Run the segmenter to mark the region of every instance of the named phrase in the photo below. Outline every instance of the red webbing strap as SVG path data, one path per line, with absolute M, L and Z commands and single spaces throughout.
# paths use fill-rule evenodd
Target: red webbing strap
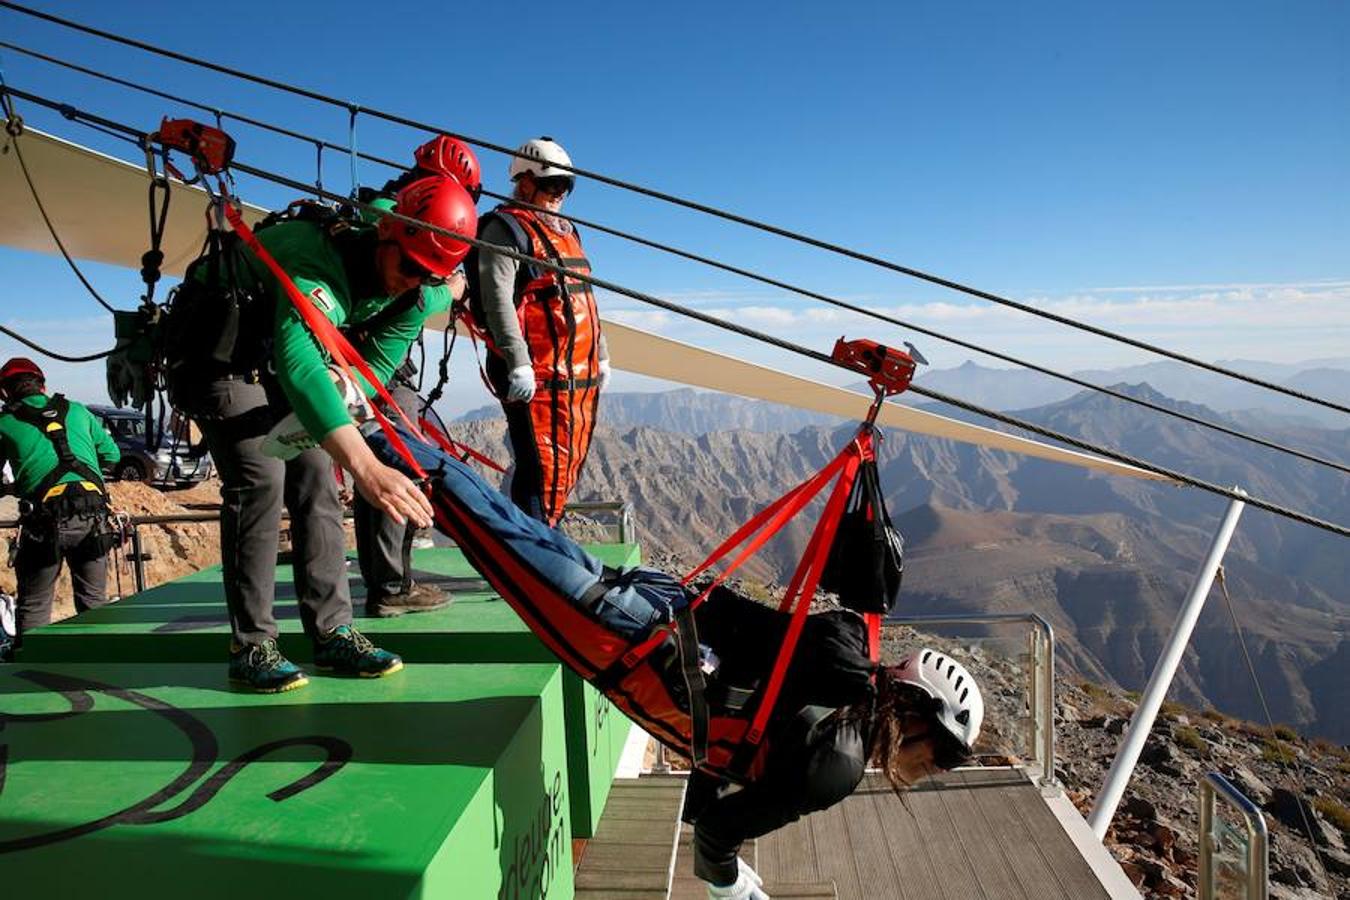
M 849 445 L 845 467 L 825 508 L 790 585 L 783 606 L 785 610 L 795 602 L 789 626 L 750 728 L 743 742 L 753 748 L 760 743 L 784 683 L 786 674 L 800 637 L 846 503 L 861 461 L 861 449 L 856 441 Z
M 455 441 L 438 428 L 435 424 L 425 417 L 420 417 L 419 422 L 423 434 L 429 437 L 446 452 L 465 462 L 471 459 L 504 475 L 506 469 L 488 457 L 476 451 L 467 445 Z
M 701 605 L 717 587 L 807 505 L 840 470 L 859 444 L 856 438 L 821 470 L 783 495 L 753 517 L 722 543 L 700 564 L 680 582 L 686 584 L 716 563 L 753 534 L 754 538 L 732 561 L 689 605 L 690 614 Z M 630 648 L 621 659 L 622 664 L 628 671 L 637 666 L 663 643 L 671 629 L 666 625 L 653 630 L 648 638 Z
M 847 455 L 854 445 L 850 444 L 823 469 L 776 500 L 742 526 L 680 582 L 686 584 L 719 560 L 757 530 L 762 529 L 755 539 L 688 605 L 690 614 L 696 609 L 747 559 L 756 552 L 793 517 L 812 500 L 845 463 Z M 671 630 L 670 626 L 660 626 L 651 633 L 648 638 L 630 648 L 621 659 L 622 665 L 630 671 L 662 644 Z
M 880 662 L 880 642 L 882 618 L 880 613 L 864 613 L 864 618 L 867 629 L 868 648 L 869 658 L 874 665 Z
M 375 389 L 378 396 L 392 408 L 415 435 L 418 429 L 401 409 L 361 356 L 328 318 L 321 313 L 298 289 L 291 278 L 260 242 L 244 221 L 240 213 L 228 199 L 222 199 L 221 203 L 225 216 L 231 227 L 277 279 L 291 303 L 315 337 L 353 382 L 358 382 L 352 370 L 353 365 Z M 377 406 L 372 404 L 371 409 L 377 421 L 388 438 L 392 447 L 419 478 L 425 478 L 426 474 L 390 421 Z M 222 198 L 226 197 L 223 182 L 220 186 Z
M 681 584 L 687 584 L 719 561 L 751 535 L 757 535 L 733 560 L 718 577 L 713 586 L 722 582 L 810 502 L 839 471 L 854 446 L 851 442 L 820 471 L 785 494 L 754 516 L 729 537 L 682 580 Z M 710 593 L 711 587 L 703 593 Z

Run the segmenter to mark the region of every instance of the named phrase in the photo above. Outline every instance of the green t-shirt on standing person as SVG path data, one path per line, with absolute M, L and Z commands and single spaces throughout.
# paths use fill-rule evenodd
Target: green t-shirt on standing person
M 22 421 L 10 411 L 2 411 L 0 415 L 0 469 L 7 462 L 13 471 L 17 494 L 37 500 L 31 496 L 60 463 L 56 449 L 51 440 L 32 424 Z M 120 450 L 100 421 L 84 405 L 74 401 L 68 401 L 65 429 L 72 455 L 95 472 L 100 472 L 102 466 L 110 466 L 121 460 Z M 16 402 L 37 410 L 46 409 L 52 398 L 45 394 L 32 394 Z M 66 472 L 56 483 L 84 480 L 76 472 Z

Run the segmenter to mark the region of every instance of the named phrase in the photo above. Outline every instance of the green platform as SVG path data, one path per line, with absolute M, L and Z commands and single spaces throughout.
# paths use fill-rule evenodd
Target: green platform
M 420 665 L 378 682 L 316 677 L 306 690 L 268 697 L 222 690 L 219 665 L 22 665 L 0 666 L 0 892 L 7 897 L 53 900 L 67 897 L 208 898 L 272 897 L 305 898 L 568 898 L 573 895 L 561 670 L 557 665 Z
M 225 652 L 229 634 L 219 567 L 213 567 L 31 633 L 25 639 L 23 662 L 103 662 L 211 663 L 219 666 L 218 677 L 223 681 Z M 456 600 L 445 610 L 390 619 L 361 618 L 364 588 L 353 563 L 350 574 L 360 628 L 382 646 L 401 654 L 411 666 L 427 663 L 556 663 L 556 658 L 536 639 L 505 602 L 486 586 L 457 549 L 435 548 L 413 553 L 419 580 L 443 579 Z M 571 783 L 572 829 L 578 837 L 591 837 L 600 816 L 631 723 L 592 688 L 569 671 L 564 671 L 563 685 Z M 289 566 L 279 566 L 276 612 L 282 632 L 280 642 L 283 652 L 302 665 L 311 659 L 311 647 L 300 626 Z M 596 544 L 585 548 L 609 566 L 631 566 L 640 563 L 640 548 L 630 544 Z

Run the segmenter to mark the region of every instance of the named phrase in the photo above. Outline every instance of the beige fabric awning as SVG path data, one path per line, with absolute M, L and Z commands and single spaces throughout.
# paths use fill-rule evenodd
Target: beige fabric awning
M 18 139 L 33 179 L 62 240 L 74 257 L 136 268 L 148 244 L 147 174 L 143 166 L 131 164 L 29 128 Z M 614 367 L 674 382 L 857 420 L 867 413 L 868 399 L 856 393 L 653 334 L 622 323 L 606 320 L 604 326 Z M 1162 476 L 1087 454 L 992 430 L 892 402 L 885 405 L 878 419 L 880 424 L 913 432 L 1003 450 L 1117 475 L 1167 481 Z M 0 155 L 0 244 L 49 253 L 57 252 L 12 152 Z M 176 183 L 173 205 L 162 244 L 165 274 L 178 276 L 199 251 L 206 235 L 204 191 Z M 252 222 L 266 214 L 264 209 L 248 205 L 245 217 Z M 444 328 L 444 317 L 427 327 Z
M 870 407 L 871 397 L 678 341 L 601 317 L 613 367 L 626 371 L 698 387 L 861 421 Z M 924 411 L 892 401 L 884 405 L 877 418 L 879 424 L 907 431 L 992 448 L 1126 477 L 1171 482 L 1167 477 L 1090 454 L 1059 447 Z M 427 328 L 444 328 L 445 316 L 428 322 Z
M 141 256 L 149 247 L 148 175 L 143 165 L 135 165 L 27 127 L 18 139 L 3 137 L 5 146 L 17 139 L 40 198 L 68 251 L 75 258 L 139 268 Z M 0 155 L 0 244 L 47 253 L 59 252 L 42 218 L 13 149 Z M 171 208 L 161 246 L 165 256 L 162 272 L 180 278 L 187 264 L 198 255 L 205 240 L 207 196 L 203 190 L 174 181 Z M 251 224 L 267 213 L 263 208 L 245 205 L 245 217 Z

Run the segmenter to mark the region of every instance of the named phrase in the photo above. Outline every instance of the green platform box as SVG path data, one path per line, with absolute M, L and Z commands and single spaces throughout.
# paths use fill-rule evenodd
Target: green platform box
M 25 638 L 24 662 L 121 662 L 139 660 L 160 662 L 216 664 L 222 681 L 229 630 L 218 567 L 213 567 L 36 631 Z M 352 564 L 352 588 L 360 629 L 382 646 L 402 655 L 412 668 L 426 663 L 556 663 L 556 658 L 480 578 L 456 548 L 434 548 L 414 552 L 415 576 L 422 582 L 440 582 L 455 595 L 455 602 L 445 610 L 387 619 L 361 617 L 365 589 Z M 564 670 L 563 685 L 571 785 L 572 830 L 579 837 L 591 837 L 598 823 L 631 723 L 600 694 L 568 670 Z M 289 566 L 278 566 L 276 614 L 281 628 L 281 651 L 303 666 L 313 655 L 300 625 Z M 585 549 L 610 566 L 632 566 L 640 563 L 640 547 L 630 544 L 596 544 Z
M 331 898 L 571 898 L 573 892 L 561 670 L 557 665 L 422 665 L 375 682 L 316 677 L 307 689 L 269 697 L 222 690 L 218 665 L 0 665 L 0 891 L 7 897 L 55 900 L 74 897 L 236 899 L 242 897 Z

